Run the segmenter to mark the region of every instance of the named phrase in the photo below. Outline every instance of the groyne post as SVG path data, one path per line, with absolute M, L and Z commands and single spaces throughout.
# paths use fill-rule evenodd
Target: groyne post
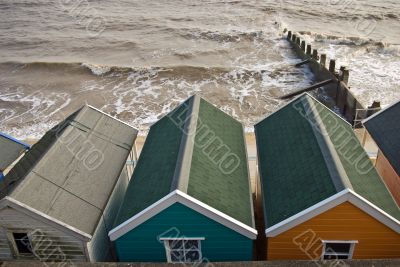
M 308 43 L 306 53 L 307 55 L 311 55 L 311 45 L 309 44 Z
M 329 70 L 331 73 L 335 73 L 335 63 L 336 65 L 335 59 L 331 59 L 329 65 Z
M 300 41 L 301 41 L 299 36 L 298 38 L 297 36 L 296 40 L 296 44 L 300 47 Z
M 327 54 L 325 53 L 318 55 L 318 49 L 312 49 L 311 44 L 307 44 L 305 40 L 301 40 L 293 31 L 288 31 L 287 36 L 288 41 L 291 43 L 296 53 L 302 61 L 296 64 L 296 67 L 307 64 L 315 75 L 317 83 L 310 87 L 305 89 L 305 91 L 312 90 L 321 86 L 321 83 L 327 83 L 323 85 L 327 93 L 335 102 L 334 104 L 339 108 L 343 117 L 348 121 L 353 124 L 379 110 L 379 108 L 371 110 L 365 109 L 364 107 L 353 94 L 348 86 L 349 78 L 349 69 L 344 66 L 340 66 L 340 71 L 336 69 L 336 59 L 328 59 Z M 299 91 L 293 93 L 283 97 L 291 97 L 299 93 Z M 379 102 L 372 104 L 379 107 Z M 366 110 L 362 112 L 358 112 L 361 110 Z M 355 127 L 359 127 L 356 124 Z
M 381 106 L 380 101 L 374 101 L 371 106 L 368 107 L 366 117 L 368 117 L 374 114 L 375 113 L 379 112 L 380 109 L 381 111 Z
M 342 80 L 347 86 L 349 79 L 349 71 L 346 67 L 342 72 Z
M 313 49 L 313 51 L 312 58 L 316 60 L 318 60 L 318 50 L 317 49 Z
M 320 59 L 320 63 L 324 68 L 326 65 L 326 58 L 327 60 L 326 54 L 321 54 Z

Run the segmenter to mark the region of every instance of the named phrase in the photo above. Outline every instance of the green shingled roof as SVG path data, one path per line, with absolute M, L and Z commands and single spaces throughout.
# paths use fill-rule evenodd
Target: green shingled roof
M 374 140 L 377 144 L 379 148 L 383 153 L 397 173 L 400 177 L 400 122 L 399 124 L 400 116 L 400 101 L 383 110 L 367 120 L 363 123 L 365 127 Z
M 259 161 L 259 167 L 264 198 L 264 203 L 266 226 L 270 227 L 330 197 L 346 188 L 350 188 L 394 217 L 400 219 L 400 211 L 389 192 L 374 168 L 366 153 L 359 143 L 350 125 L 329 109 L 307 94 L 304 94 L 257 124 L 255 128 Z
M 243 127 L 240 123 L 198 96 L 193 96 L 151 127 L 130 183 L 116 222 L 116 226 L 122 223 L 173 191 L 177 189 L 231 217 L 249 226 L 254 228 L 253 210 L 247 164 Z

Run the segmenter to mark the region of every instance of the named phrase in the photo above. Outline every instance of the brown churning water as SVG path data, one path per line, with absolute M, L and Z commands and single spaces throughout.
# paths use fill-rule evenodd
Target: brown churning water
M 381 100 L 384 106 L 400 98 L 398 73 L 400 69 L 400 3 L 396 1 L 306 1 L 226 1 L 208 0 L 136 1 L 120 0 L 80 1 L 58 0 L 53 1 L 35 0 L 2 0 L 0 4 L 0 130 L 20 138 L 39 137 L 54 124 L 86 102 L 99 108 L 145 131 L 149 125 L 193 93 L 198 93 L 248 126 L 283 104 L 277 97 L 310 84 L 313 78 L 307 67 L 293 68 L 297 60 L 282 36 L 282 30 L 286 27 L 299 32 L 305 40 L 342 64 L 348 66 L 351 72 L 349 85 L 365 106 L 376 100 Z

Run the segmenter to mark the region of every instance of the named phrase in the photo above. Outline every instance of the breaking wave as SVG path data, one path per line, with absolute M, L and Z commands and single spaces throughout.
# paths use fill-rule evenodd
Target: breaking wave
M 65 75 L 74 74 L 91 74 L 97 76 L 129 75 L 133 73 L 145 73 L 150 72 L 165 73 L 168 77 L 169 75 L 177 77 L 184 76 L 184 77 L 201 78 L 207 76 L 213 76 L 231 73 L 236 70 L 236 68 L 222 67 L 212 67 L 192 66 L 186 65 L 162 67 L 151 67 L 147 68 L 141 67 L 137 68 L 133 67 L 100 65 L 87 63 L 67 63 L 45 62 L 33 62 L 29 63 L 9 62 L 4 63 L 0 63 L 0 67 L 6 67 L 12 70 L 41 71 L 61 72 Z M 262 70 L 258 69 L 253 70 L 249 69 L 241 68 L 240 72 L 243 77 L 251 76 L 254 78 L 261 78 Z

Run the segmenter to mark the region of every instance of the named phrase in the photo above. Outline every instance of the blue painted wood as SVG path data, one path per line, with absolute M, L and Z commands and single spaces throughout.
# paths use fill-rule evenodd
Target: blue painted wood
M 0 132 L 0 136 L 1 136 L 10 140 L 21 145 L 22 146 L 27 150 L 30 149 L 30 145 L 27 144 L 9 135 L 2 132 Z
M 167 261 L 166 254 L 163 241 L 159 241 L 159 237 L 203 237 L 206 239 L 201 242 L 202 254 L 205 261 L 245 261 L 252 260 L 253 242 L 254 241 L 206 217 L 179 203 L 176 203 L 153 217 L 129 232 L 115 241 L 115 247 L 119 261 L 126 262 L 163 262 Z

